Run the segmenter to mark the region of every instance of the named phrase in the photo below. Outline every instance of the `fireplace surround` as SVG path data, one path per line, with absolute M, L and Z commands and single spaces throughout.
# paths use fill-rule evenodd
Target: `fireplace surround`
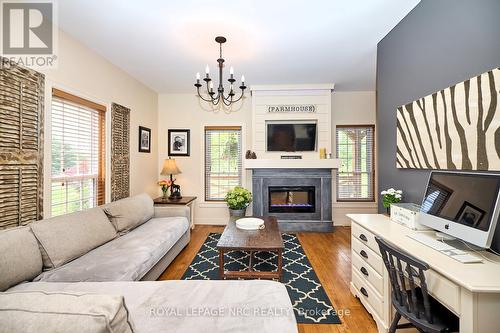
M 332 217 L 332 169 L 314 168 L 302 168 L 298 169 L 282 168 L 258 168 L 253 170 L 252 178 L 253 198 L 253 214 L 257 216 L 277 216 L 281 231 L 329 231 L 333 230 Z

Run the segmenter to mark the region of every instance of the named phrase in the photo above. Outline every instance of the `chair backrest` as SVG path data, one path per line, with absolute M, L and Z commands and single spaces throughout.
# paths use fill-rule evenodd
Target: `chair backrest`
M 405 307 L 408 312 L 413 314 L 416 318 L 425 320 L 432 325 L 432 319 L 428 291 L 424 272 L 430 268 L 426 263 L 414 257 L 391 244 L 380 238 L 376 237 L 384 263 L 388 271 L 393 293 L 393 301 L 397 302 L 401 307 Z M 424 318 L 422 318 L 417 305 L 419 303 L 416 289 L 419 285 L 422 293 L 424 309 Z

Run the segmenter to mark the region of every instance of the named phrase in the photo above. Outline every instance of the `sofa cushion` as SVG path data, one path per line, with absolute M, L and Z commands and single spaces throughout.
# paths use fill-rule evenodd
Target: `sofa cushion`
M 190 280 L 171 280 L 165 281 L 131 282 L 103 282 L 55 283 L 33 282 L 17 286 L 12 290 L 54 290 L 119 294 L 124 296 L 129 311 L 137 332 L 148 333 L 174 332 L 179 333 L 232 332 L 247 333 L 292 333 L 297 332 L 297 326 L 291 302 L 285 286 L 279 282 L 260 280 L 224 280 L 220 281 Z
M 100 333 L 129 333 L 133 332 L 132 326 L 123 296 L 102 295 L 78 293 L 50 292 L 39 291 L 15 291 L 0 294 L 0 332 L 19 332 L 56 333 L 77 332 Z
M 38 244 L 29 227 L 19 227 L 15 228 L 0 231 L 0 291 L 3 291 L 14 285 L 34 278 L 42 272 L 42 257 L 39 249 Z
M 34 222 L 30 226 L 40 245 L 43 257 L 44 268 L 55 268 L 83 255 L 93 249 L 113 239 L 118 235 L 101 208 L 94 208 L 85 211 L 74 213 Z
M 152 199 L 146 194 L 142 194 L 123 199 L 104 205 L 103 208 L 115 228 L 120 234 L 124 234 L 138 226 L 146 222 L 152 218 L 154 214 L 154 204 Z
M 61 267 L 43 273 L 35 279 L 36 281 L 59 282 L 102 281 L 132 281 L 141 279 L 173 246 L 189 228 L 187 219 L 183 217 L 176 218 L 154 218 L 130 232 L 89 252 L 85 255 Z

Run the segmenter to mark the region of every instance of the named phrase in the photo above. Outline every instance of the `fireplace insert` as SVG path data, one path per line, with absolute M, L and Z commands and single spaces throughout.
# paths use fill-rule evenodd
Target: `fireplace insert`
M 315 186 L 271 186 L 267 188 L 269 192 L 268 209 L 269 213 L 315 213 Z

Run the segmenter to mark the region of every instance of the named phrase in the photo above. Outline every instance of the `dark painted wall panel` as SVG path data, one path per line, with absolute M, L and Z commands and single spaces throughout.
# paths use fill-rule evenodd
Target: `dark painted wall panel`
M 500 67 L 500 0 L 423 0 L 378 44 L 377 55 L 377 136 L 378 178 L 379 190 L 390 187 L 401 188 L 405 193 L 405 201 L 419 203 L 423 195 L 429 171 L 415 170 L 400 170 L 396 168 L 395 158 L 396 154 L 396 107 L 445 88 L 496 67 Z M 500 237 L 496 237 L 496 249 L 500 248 Z

